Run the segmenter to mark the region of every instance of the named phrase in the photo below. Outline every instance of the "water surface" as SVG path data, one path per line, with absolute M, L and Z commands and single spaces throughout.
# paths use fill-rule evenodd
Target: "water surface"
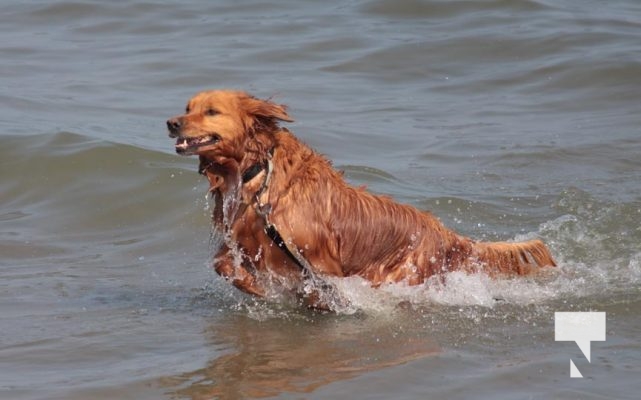
M 29 1 L 4 5 L 0 18 L 0 304 L 0 397 L 9 399 L 162 398 L 200 399 L 221 398 L 556 398 L 567 399 L 638 398 L 641 357 L 641 5 L 636 1 L 419 1 L 365 0 L 342 2 L 171 2 Z M 460 233 L 486 240 L 544 239 L 559 262 L 559 273 L 537 279 L 492 281 L 485 276 L 453 274 L 415 289 L 397 285 L 374 291 L 355 278 L 338 283 L 353 306 L 321 315 L 282 303 L 255 301 L 229 288 L 209 267 L 209 205 L 205 197 L 206 185 L 196 171 L 196 159 L 176 156 L 164 125 L 167 118 L 180 113 L 190 95 L 207 88 L 235 88 L 288 105 L 296 122 L 287 127 L 345 171 L 350 182 L 432 212 Z M 554 341 L 554 311 L 607 311 L 607 341 L 593 343 L 590 364 L 574 343 Z M 586 379 L 569 379 L 570 357 Z

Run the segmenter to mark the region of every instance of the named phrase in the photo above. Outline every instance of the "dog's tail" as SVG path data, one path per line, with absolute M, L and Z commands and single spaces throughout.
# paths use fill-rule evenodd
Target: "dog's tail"
M 517 243 L 499 242 L 477 242 L 473 244 L 473 260 L 481 266 L 483 270 L 491 275 L 500 274 L 515 275 L 528 275 L 538 270 L 543 267 L 549 266 L 554 267 L 556 264 L 549 250 L 543 242 L 539 240 L 532 240 L 530 241 Z

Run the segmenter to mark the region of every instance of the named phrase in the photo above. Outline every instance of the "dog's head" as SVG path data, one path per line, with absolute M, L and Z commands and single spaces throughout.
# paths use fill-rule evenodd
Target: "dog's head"
M 243 158 L 248 140 L 259 130 L 275 130 L 278 121 L 293 122 L 286 111 L 286 107 L 272 102 L 255 98 L 244 92 L 218 90 L 199 93 L 189 100 L 184 114 L 171 118 L 167 122 L 170 138 L 176 138 L 175 146 L 177 154 L 188 155 L 206 155 L 209 160 L 222 159 L 233 159 L 239 162 Z

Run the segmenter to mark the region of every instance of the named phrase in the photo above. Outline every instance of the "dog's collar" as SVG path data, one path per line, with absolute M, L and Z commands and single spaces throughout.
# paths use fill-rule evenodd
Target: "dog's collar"
M 256 163 L 246 170 L 242 175 L 242 185 L 250 181 L 255 177 L 261 172 L 267 168 L 265 163 Z M 211 162 L 206 165 L 199 167 L 198 174 L 205 175 L 207 170 L 215 163 Z
M 248 182 L 258 175 L 261 172 L 266 169 L 265 163 L 256 163 L 246 170 L 242 175 L 242 183 L 244 184 Z
M 245 184 L 250 181 L 255 177 L 261 172 L 269 169 L 269 164 L 274 152 L 273 146 L 268 152 L 268 157 L 267 161 L 261 162 L 256 163 L 249 167 L 242 175 L 242 184 Z

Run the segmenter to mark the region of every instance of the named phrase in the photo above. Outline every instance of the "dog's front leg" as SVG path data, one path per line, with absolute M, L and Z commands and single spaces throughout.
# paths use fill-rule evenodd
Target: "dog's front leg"
M 216 272 L 239 289 L 249 294 L 261 297 L 265 297 L 265 291 L 259 284 L 254 275 L 249 272 L 243 265 L 239 265 L 235 262 L 228 249 L 226 247 L 215 256 L 213 265 Z

